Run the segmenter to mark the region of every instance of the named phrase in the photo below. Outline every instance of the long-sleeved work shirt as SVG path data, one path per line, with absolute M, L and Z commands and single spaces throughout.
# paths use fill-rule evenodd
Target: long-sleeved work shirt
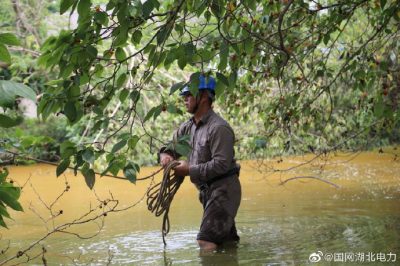
M 237 166 L 234 156 L 234 146 L 235 138 L 233 130 L 228 123 L 211 109 L 200 119 L 200 120 L 196 125 L 194 117 L 181 124 L 179 128 L 174 135 L 175 140 L 184 135 L 189 135 L 192 149 L 188 158 L 189 168 L 189 174 L 192 182 L 197 185 L 209 181 L 218 176 L 225 174 L 230 170 Z M 162 149 L 161 152 L 169 152 L 165 149 Z M 170 151 L 176 155 L 180 156 L 176 152 Z

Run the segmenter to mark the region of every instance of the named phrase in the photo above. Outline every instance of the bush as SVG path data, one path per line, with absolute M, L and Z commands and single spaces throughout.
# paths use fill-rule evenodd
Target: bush
M 26 119 L 20 126 L 6 129 L 4 128 L 0 128 L 0 134 L 1 136 L 0 140 L 5 148 L 12 151 L 18 151 L 18 153 L 23 153 L 31 157 L 48 161 L 58 161 L 60 152 L 59 149 L 59 144 L 63 142 L 67 137 L 66 119 L 59 117 L 53 117 L 44 122 L 37 119 Z M 30 160 L 18 159 L 18 163 L 28 163 Z

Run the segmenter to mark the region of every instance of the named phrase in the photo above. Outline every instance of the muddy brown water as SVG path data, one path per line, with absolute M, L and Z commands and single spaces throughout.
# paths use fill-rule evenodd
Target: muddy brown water
M 70 171 L 56 179 L 55 167 L 47 165 L 19 166 L 10 168 L 10 178 L 23 187 L 21 199 L 25 212 L 9 212 L 14 220 L 6 219 L 9 229 L 1 229 L 0 249 L 7 250 L 0 257 L 3 262 L 57 228 L 59 232 L 51 234 L 26 253 L 32 258 L 41 253 L 43 246 L 46 250 L 45 259 L 49 265 L 146 265 L 310 265 L 315 260 L 328 265 L 400 265 L 400 164 L 399 151 L 389 147 L 382 153 L 372 152 L 332 154 L 315 158 L 311 155 L 260 161 L 241 161 L 242 201 L 237 218 L 237 227 L 242 240 L 237 247 L 223 247 L 215 253 L 202 254 L 199 250 L 195 240 L 202 213 L 196 190 L 189 179 L 185 181 L 173 201 L 170 213 L 171 230 L 167 237 L 167 247 L 163 245 L 160 231 L 162 219 L 149 212 L 143 198 L 150 181 L 139 182 L 135 185 L 128 182 L 106 177 L 97 177 L 93 192 L 87 187 L 81 175 L 76 176 Z M 145 176 L 155 171 L 158 167 L 148 167 L 141 170 L 140 176 Z M 25 256 L 5 263 L 10 265 L 25 261 L 29 258 Z M 27 264 L 42 264 L 42 255 Z M 117 211 L 100 216 L 115 205 Z M 281 182 L 294 177 L 308 177 L 294 179 L 280 186 Z M 79 223 L 98 216 L 102 217 L 89 222 Z M 100 203 L 112 199 L 106 206 Z M 66 182 L 70 188 L 65 194 Z M 296 167 L 289 171 L 273 171 L 288 169 Z M 161 179 L 160 173 L 155 179 Z

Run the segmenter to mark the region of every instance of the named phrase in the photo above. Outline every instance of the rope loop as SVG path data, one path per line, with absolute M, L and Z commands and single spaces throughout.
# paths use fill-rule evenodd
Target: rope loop
M 147 195 L 147 200 L 146 202 L 149 210 L 157 216 L 157 217 L 163 215 L 162 232 L 163 242 L 166 246 L 165 236 L 169 233 L 170 227 L 170 222 L 168 214 L 173 199 L 176 193 L 183 181 L 185 177 L 176 176 L 173 170 L 176 166 L 180 164 L 178 161 L 172 161 L 166 166 L 164 170 L 163 179 L 158 183 L 154 185 L 148 190 Z

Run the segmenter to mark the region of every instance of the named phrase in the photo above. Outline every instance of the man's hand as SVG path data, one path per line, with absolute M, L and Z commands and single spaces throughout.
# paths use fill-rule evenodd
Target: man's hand
M 189 175 L 189 166 L 187 161 L 184 161 L 182 160 L 178 162 L 181 163 L 174 168 L 175 174 L 177 176 L 181 176 L 183 177 Z
M 174 158 L 170 155 L 167 153 L 160 153 L 160 162 L 162 166 L 163 167 L 165 168 L 168 164 L 174 160 Z

